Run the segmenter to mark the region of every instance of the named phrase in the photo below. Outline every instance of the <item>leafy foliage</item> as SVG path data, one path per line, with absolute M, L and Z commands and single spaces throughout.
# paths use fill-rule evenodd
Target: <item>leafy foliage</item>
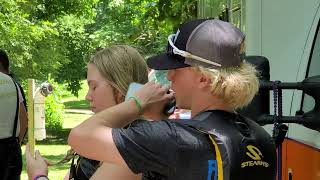
M 187 20 L 195 18 L 197 14 L 197 0 L 85 0 L 62 1 L 58 0 L 0 0 L 0 48 L 5 49 L 8 53 L 11 60 L 11 69 L 16 76 L 22 80 L 29 78 L 33 78 L 41 80 L 48 79 L 48 75 L 52 73 L 52 78 L 59 82 L 68 84 L 68 88 L 73 94 L 77 95 L 80 87 L 80 80 L 84 79 L 86 74 L 85 61 L 97 47 L 103 47 L 112 44 L 120 43 L 133 45 L 139 49 L 147 56 L 163 51 L 165 49 L 167 36 L 175 31 L 179 24 Z
M 66 51 L 65 55 L 69 62 L 63 64 L 57 71 L 54 75 L 59 83 L 67 83 L 69 92 L 70 90 L 74 95 L 78 96 L 78 91 L 81 86 L 80 81 L 86 77 L 86 68 L 85 58 L 90 51 L 92 47 L 92 41 L 88 38 L 88 34 L 85 31 L 83 23 L 87 19 L 78 18 L 72 15 L 68 15 L 70 16 L 65 16 L 59 19 L 59 25 L 58 29 L 60 33 L 60 37 L 63 42 L 65 42 L 64 47 Z
M 97 7 L 97 15 L 93 24 L 89 25 L 88 30 L 92 32 L 92 36 L 98 46 L 103 46 L 112 43 L 124 43 L 134 45 L 142 48 L 147 55 L 157 53 L 165 49 L 168 34 L 173 33 L 180 24 L 185 21 L 196 17 L 196 10 L 197 0 L 160 0 L 156 1 L 144 0 L 123 0 L 114 1 L 106 0 L 100 2 Z
M 45 109 L 46 109 L 45 113 L 46 125 L 46 129 L 50 132 L 57 132 L 61 130 L 62 130 L 63 120 L 64 106 L 62 102 L 63 88 L 64 87 L 60 87 L 58 83 L 54 82 L 54 80 L 49 77 L 49 82 L 53 85 L 54 89 L 53 93 L 45 98 Z

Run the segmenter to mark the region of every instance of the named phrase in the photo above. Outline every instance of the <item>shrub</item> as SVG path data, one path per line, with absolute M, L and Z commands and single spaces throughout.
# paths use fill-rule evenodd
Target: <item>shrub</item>
M 53 88 L 54 89 L 52 94 L 46 97 L 45 102 L 45 109 L 46 127 L 47 131 L 52 132 L 57 132 L 61 130 L 62 130 L 63 121 L 64 107 L 63 103 L 62 102 L 63 87 L 62 87 L 52 79 L 50 78 L 49 77 L 49 82 L 52 84 Z

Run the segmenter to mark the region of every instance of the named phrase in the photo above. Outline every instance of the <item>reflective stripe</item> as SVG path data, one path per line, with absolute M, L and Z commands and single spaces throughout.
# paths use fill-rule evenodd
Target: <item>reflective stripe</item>
M 218 146 L 214 140 L 211 135 L 209 135 L 210 141 L 211 139 L 213 146 L 214 144 L 216 157 L 217 162 L 218 172 L 218 180 L 223 180 L 223 166 L 221 154 L 219 149 Z

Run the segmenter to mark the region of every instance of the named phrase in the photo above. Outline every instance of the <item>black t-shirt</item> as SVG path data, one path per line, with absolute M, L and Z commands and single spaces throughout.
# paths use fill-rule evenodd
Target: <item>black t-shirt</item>
M 140 123 L 127 129 L 113 129 L 112 133 L 116 146 L 129 167 L 135 173 L 144 173 L 144 179 L 182 179 L 184 180 L 207 179 L 208 161 L 215 159 L 214 149 L 212 148 L 212 144 L 208 143 L 208 136 L 196 130 L 178 123 L 164 120 L 163 121 L 143 122 Z
M 209 135 L 202 132 L 194 128 L 179 122 L 168 120 L 160 120 L 162 121 L 144 122 L 136 124 L 127 129 L 112 129 L 113 139 L 118 150 L 130 169 L 136 173 L 143 173 L 143 180 L 201 180 L 213 179 L 221 180 L 218 178 L 218 170 L 217 165 L 219 162 L 216 157 L 215 147 L 209 138 Z M 235 148 L 225 147 L 232 142 L 232 146 L 238 146 L 237 144 L 241 144 L 243 139 L 233 141 L 233 134 L 227 135 L 223 134 L 224 130 L 221 131 L 213 129 L 212 132 L 216 133 L 215 142 L 219 144 L 221 153 L 222 164 L 224 171 L 224 180 L 231 180 L 241 169 L 241 163 L 247 163 L 244 159 L 239 160 L 237 153 L 242 153 L 244 157 L 246 153 Z M 268 143 L 259 146 L 261 152 L 271 154 L 267 161 L 269 170 L 265 171 L 261 160 L 245 170 L 246 173 L 252 170 L 257 170 L 262 169 L 262 173 L 271 172 L 269 176 L 262 178 L 255 175 L 241 176 L 242 177 L 249 177 L 245 180 L 261 179 L 270 178 L 266 180 L 272 180 L 275 175 L 275 154 L 274 147 Z M 220 111 L 215 111 L 210 113 L 221 115 L 220 121 L 232 122 L 236 115 L 229 113 L 225 114 Z M 239 161 L 235 169 L 231 164 L 230 157 L 234 158 Z M 251 136 L 248 138 L 250 142 L 261 141 L 257 138 Z M 226 126 L 227 130 L 232 129 L 237 129 L 237 127 L 232 125 L 222 125 Z M 207 117 L 206 120 L 215 121 L 212 117 Z M 263 136 L 269 137 L 266 132 L 262 132 Z M 268 151 L 261 150 L 264 146 L 267 147 Z M 223 116 L 231 116 L 224 119 Z M 258 130 L 264 131 L 262 128 Z
M 69 179 L 82 180 L 89 180 L 100 166 L 100 161 L 89 159 L 79 155 L 77 155 L 78 157 L 76 164 L 71 164 L 70 170 L 73 171 L 72 173 L 72 177 L 70 174 Z M 146 120 L 141 120 L 139 119 L 134 121 L 126 127 L 124 128 L 127 128 L 141 122 L 145 121 Z

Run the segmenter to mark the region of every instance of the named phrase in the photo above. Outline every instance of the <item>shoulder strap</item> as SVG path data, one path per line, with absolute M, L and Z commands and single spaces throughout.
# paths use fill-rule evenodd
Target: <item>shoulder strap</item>
M 16 136 L 16 132 L 18 120 L 19 106 L 19 93 L 17 85 L 13 79 L 12 79 L 16 89 L 16 97 L 17 95 L 16 102 L 16 110 L 14 123 L 12 137 L 15 138 Z
M 180 119 L 175 121 L 179 123 L 190 127 L 191 127 L 204 134 L 208 135 L 209 138 L 214 150 L 217 164 L 216 164 L 218 168 L 216 178 L 217 176 L 217 180 L 223 180 L 224 175 L 223 172 L 223 165 L 222 156 L 218 145 L 215 141 L 213 135 L 205 128 L 201 125 L 201 120 L 203 120 L 207 118 L 207 117 L 211 115 L 211 112 L 206 112 L 199 115 L 194 118 L 196 120 L 190 119 Z

